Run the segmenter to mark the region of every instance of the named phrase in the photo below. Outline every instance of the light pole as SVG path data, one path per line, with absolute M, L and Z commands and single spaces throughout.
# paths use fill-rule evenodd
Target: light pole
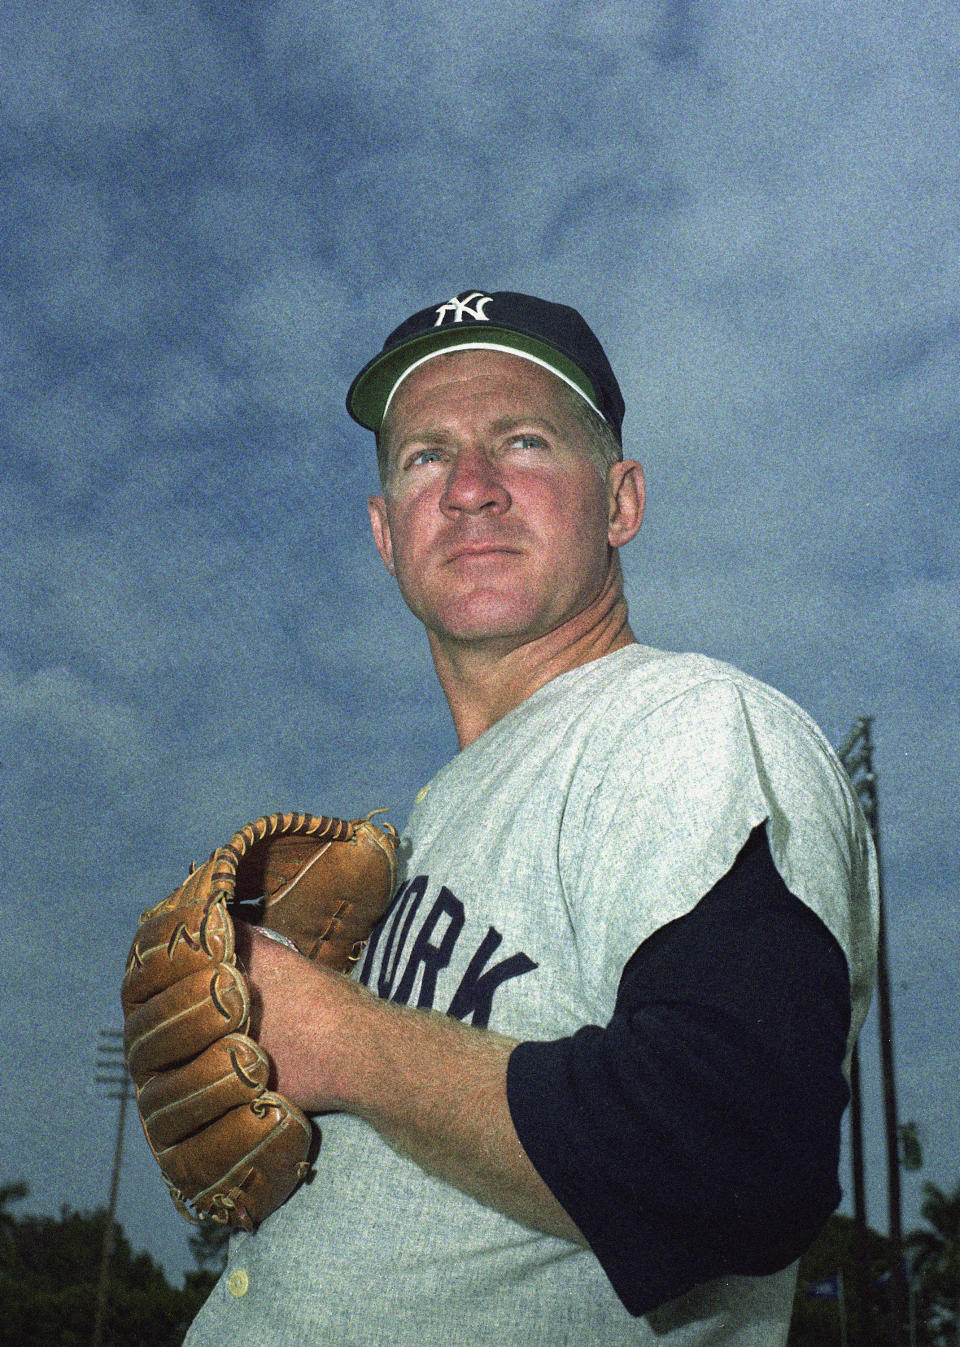
M 95 1081 L 115 1087 L 108 1097 L 119 1100 L 117 1129 L 106 1222 L 103 1238 L 96 1296 L 94 1321 L 91 1338 L 91 1347 L 101 1347 L 108 1290 L 109 1272 L 114 1243 L 114 1225 L 122 1157 L 127 1103 L 132 1097 L 132 1082 L 125 1065 L 122 1042 L 123 1036 L 119 1031 L 101 1030 L 97 1050 Z
M 903 1254 L 899 1146 L 893 1050 L 892 1017 L 878 806 L 877 779 L 873 766 L 872 717 L 860 717 L 838 753 L 850 776 L 872 834 L 877 858 L 879 894 L 879 921 L 877 963 L 877 990 L 882 1086 L 887 1151 L 891 1310 L 891 1347 L 902 1347 L 904 1329 L 909 1313 Z

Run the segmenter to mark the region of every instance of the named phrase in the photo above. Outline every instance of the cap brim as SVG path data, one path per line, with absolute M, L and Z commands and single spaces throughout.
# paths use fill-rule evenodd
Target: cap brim
M 547 342 L 509 329 L 492 326 L 469 325 L 425 334 L 377 356 L 362 369 L 351 385 L 347 395 L 347 409 L 352 418 L 367 429 L 378 432 L 389 397 L 399 381 L 410 367 L 428 357 L 453 347 L 489 345 L 516 351 L 519 355 L 531 357 L 551 369 L 580 392 L 591 405 L 596 406 L 599 397 L 582 370 L 565 355 Z

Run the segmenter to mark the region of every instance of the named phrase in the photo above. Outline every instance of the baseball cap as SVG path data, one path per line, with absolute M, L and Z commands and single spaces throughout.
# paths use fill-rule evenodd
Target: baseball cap
M 354 379 L 347 394 L 347 411 L 363 427 L 378 431 L 397 386 L 418 364 L 440 353 L 456 350 L 489 348 L 517 354 L 545 367 L 578 392 L 609 425 L 620 442 L 624 407 L 621 390 L 601 344 L 582 316 L 570 307 L 519 293 L 465 291 L 442 303 L 420 310 L 389 334 L 380 353 L 367 363 Z

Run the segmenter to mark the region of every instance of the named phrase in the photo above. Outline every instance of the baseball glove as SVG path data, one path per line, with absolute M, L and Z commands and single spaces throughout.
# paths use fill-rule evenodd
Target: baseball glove
M 177 1209 L 190 1221 L 206 1218 L 250 1231 L 288 1198 L 308 1172 L 313 1133 L 309 1120 L 291 1101 L 269 1090 L 270 1060 L 248 1033 L 251 995 L 236 957 L 234 915 L 249 916 L 315 961 L 345 972 L 360 955 L 369 932 L 389 901 L 395 882 L 397 834 L 392 826 L 291 813 L 266 816 L 240 830 L 170 896 L 143 914 L 128 960 L 122 988 L 125 1058 L 136 1087 L 141 1123 Z

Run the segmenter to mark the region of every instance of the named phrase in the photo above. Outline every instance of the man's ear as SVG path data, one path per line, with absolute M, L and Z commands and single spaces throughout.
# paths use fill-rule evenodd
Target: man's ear
M 385 501 L 382 496 L 376 495 L 369 498 L 368 505 L 371 527 L 375 544 L 384 564 L 391 575 L 396 574 L 393 562 L 393 551 Z
M 639 530 L 643 517 L 645 502 L 645 482 L 643 470 L 640 464 L 632 459 L 616 462 L 610 467 L 607 478 L 609 512 L 608 517 L 608 540 L 611 546 L 619 547 L 630 541 Z

